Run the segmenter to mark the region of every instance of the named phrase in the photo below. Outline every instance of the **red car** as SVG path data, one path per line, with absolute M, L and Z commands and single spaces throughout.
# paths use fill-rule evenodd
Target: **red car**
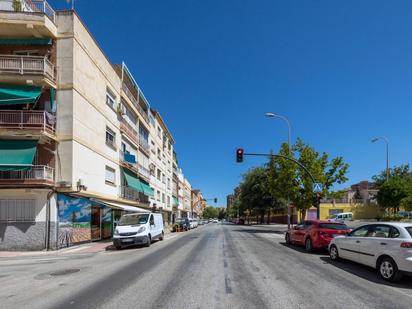
M 351 230 L 346 224 L 342 223 L 325 221 L 326 220 L 305 220 L 291 229 L 286 232 L 285 239 L 287 244 L 294 244 L 301 245 L 305 246 L 306 251 L 309 252 L 315 249 L 326 249 L 331 241 L 335 236 L 348 234 Z

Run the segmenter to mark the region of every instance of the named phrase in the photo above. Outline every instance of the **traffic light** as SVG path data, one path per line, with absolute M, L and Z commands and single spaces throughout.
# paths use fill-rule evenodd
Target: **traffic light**
M 319 207 L 321 199 L 321 193 L 316 193 L 314 199 L 314 203 L 316 207 Z
M 242 148 L 238 148 L 236 152 L 236 159 L 237 163 L 239 163 L 243 162 L 243 160 L 244 150 Z
M 217 203 L 217 198 L 214 198 L 214 203 Z

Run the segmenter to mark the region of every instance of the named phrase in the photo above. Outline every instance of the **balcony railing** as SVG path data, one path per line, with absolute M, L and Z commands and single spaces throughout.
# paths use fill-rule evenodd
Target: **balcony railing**
M 137 144 L 139 143 L 138 133 L 137 132 L 126 120 L 122 119 L 120 121 L 120 130 L 124 132 L 131 140 Z
M 146 140 L 142 137 L 140 137 L 139 142 L 140 147 L 145 151 L 148 153 L 150 152 L 150 147 L 148 141 Z
M 55 12 L 46 0 L 23 0 L 16 3 L 12 0 L 0 0 L 0 10 L 5 11 L 21 12 L 28 13 L 42 13 L 46 15 L 55 23 Z
M 136 190 L 130 187 L 126 186 L 121 186 L 120 189 L 120 197 L 126 199 L 130 200 L 137 201 L 143 204 L 150 204 L 148 196 L 144 195 L 143 193 Z
M 149 122 L 149 120 L 147 112 L 146 113 L 140 105 L 137 98 L 135 97 L 125 83 L 123 83 L 122 88 L 127 97 L 131 100 L 132 103 L 136 108 L 140 114 L 146 121 L 148 124 Z
M 10 171 L 0 171 L 0 184 L 11 184 L 16 183 L 33 184 L 54 183 L 54 168 L 48 166 L 38 165 L 36 166 L 32 166 L 30 170 Z
M 133 163 L 126 160 L 125 157 L 124 153 L 121 150 L 120 152 L 120 160 L 122 164 L 127 166 L 126 167 L 133 170 L 134 172 L 138 173 L 138 165 L 136 161 L 136 163 Z M 137 157 L 136 160 L 137 161 Z
M 0 55 L 0 74 L 8 74 L 31 75 L 42 75 L 47 78 L 53 81 L 55 80 L 55 69 L 53 64 L 46 58 L 42 56 L 28 56 L 6 55 Z
M 40 130 L 51 134 L 55 134 L 55 116 L 45 111 L 22 111 L 4 110 L 0 110 L 0 129 L 32 130 Z
M 139 164 L 138 165 L 138 170 L 139 174 L 148 179 L 150 179 L 150 170 Z

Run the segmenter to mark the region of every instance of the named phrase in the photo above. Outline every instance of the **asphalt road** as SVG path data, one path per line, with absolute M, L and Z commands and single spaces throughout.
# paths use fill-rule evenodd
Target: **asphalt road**
M 349 262 L 332 263 L 325 252 L 307 254 L 301 248 L 285 246 L 280 227 L 268 226 L 241 226 L 218 224 L 210 224 L 192 231 L 172 236 L 161 242 L 156 242 L 149 248 L 132 248 L 119 251 L 109 251 L 97 254 L 78 254 L 44 257 L 0 259 L 0 303 L 3 308 L 223 308 L 412 308 L 412 278 L 407 278 L 396 284 L 389 285 L 377 278 L 374 270 Z

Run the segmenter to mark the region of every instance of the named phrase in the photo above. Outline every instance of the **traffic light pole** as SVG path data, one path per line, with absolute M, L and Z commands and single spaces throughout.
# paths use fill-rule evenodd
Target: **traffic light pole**
M 298 161 L 292 158 L 286 156 L 274 154 L 270 154 L 250 153 L 244 153 L 242 150 L 242 156 L 255 156 L 274 157 L 282 158 L 288 160 L 289 160 L 295 163 L 299 166 L 308 174 L 311 179 L 313 184 L 317 183 L 316 182 L 315 178 L 313 176 L 307 168 L 302 164 Z M 320 198 L 318 198 L 318 195 L 316 199 L 315 205 L 317 209 L 317 219 L 320 219 Z M 239 151 L 237 153 L 239 156 Z M 241 163 L 243 161 L 243 157 L 242 159 Z

